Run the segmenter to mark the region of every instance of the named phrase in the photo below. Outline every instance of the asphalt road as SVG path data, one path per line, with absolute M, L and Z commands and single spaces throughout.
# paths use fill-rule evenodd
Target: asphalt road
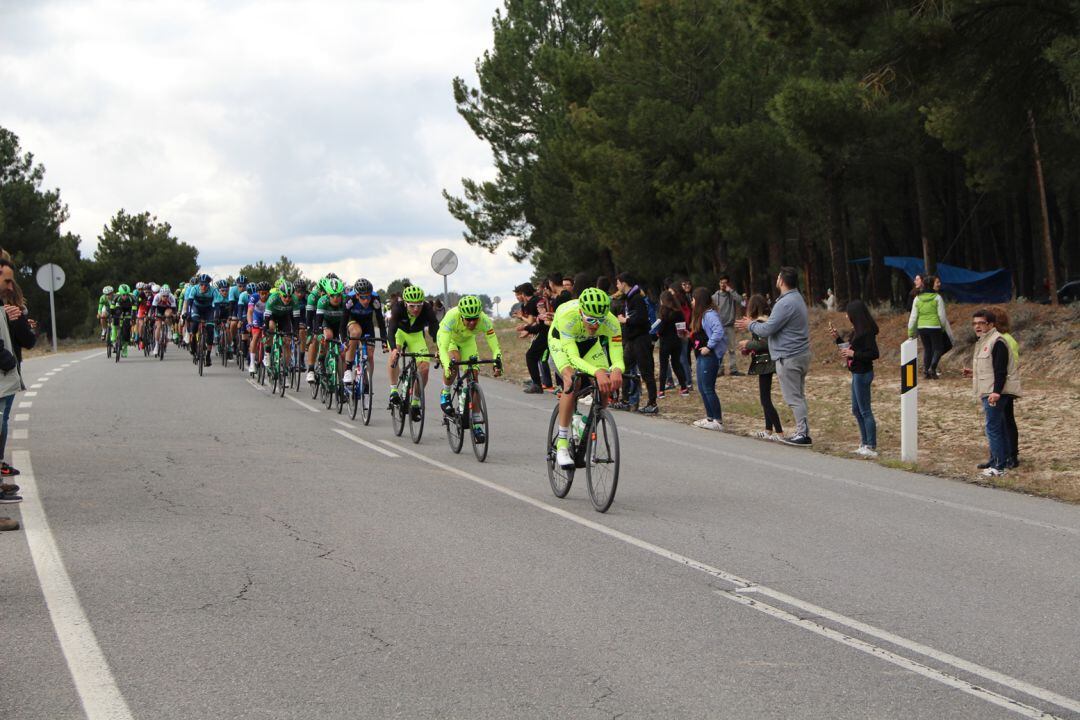
M 233 368 L 211 367 L 201 379 L 179 351 L 160 362 L 133 356 L 117 364 L 89 353 L 30 360 L 23 367 L 30 393 L 16 397 L 10 442 L 26 501 L 0 510 L 22 518 L 24 531 L 2 533 L 0 719 L 131 718 L 945 718 L 1080 717 L 1080 508 L 619 413 L 624 469 L 615 503 L 605 516 L 593 512 L 580 478 L 565 501 L 551 496 L 542 449 L 552 401 L 490 378 L 484 380 L 493 426 L 489 462 L 450 453 L 440 428 L 430 421 L 421 445 L 392 435 L 383 382 L 370 428 L 320 408 L 305 394 L 279 399 L 253 386 Z

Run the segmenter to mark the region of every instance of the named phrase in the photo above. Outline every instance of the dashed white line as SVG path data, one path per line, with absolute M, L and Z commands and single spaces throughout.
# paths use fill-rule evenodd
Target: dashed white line
M 605 535 L 728 582 L 736 586 L 732 591 L 720 591 L 722 595 L 757 610 L 851 646 L 989 702 L 1029 717 L 1055 717 L 1042 711 L 863 641 L 798 617 L 788 612 L 740 594 L 749 593 L 763 595 L 853 630 L 885 641 L 1011 689 L 1075 712 L 1080 712 L 1080 701 L 1065 696 L 913 641 L 798 599 L 754 582 L 556 507 L 506 487 L 433 459 L 383 438 L 382 443 L 423 462 Z
M 38 377 L 35 382 L 40 382 L 38 383 L 46 382 L 51 378 L 47 377 Z
M 43 383 L 35 383 L 30 386 L 31 389 L 39 389 L 43 387 Z
M 399 458 L 400 456 L 373 443 L 365 440 L 353 434 L 335 427 L 332 431 L 356 443 L 380 453 L 388 457 L 395 458 Z
M 88 720 L 132 720 L 132 715 L 118 687 L 68 574 L 39 499 L 29 453 L 25 451 L 13 451 L 13 463 L 23 470 L 18 482 L 23 486 L 24 501 L 21 506 L 27 542 L 58 639 Z
M 23 428 L 18 429 L 13 429 L 11 432 L 11 436 L 13 440 L 24 440 L 28 439 L 28 430 Z
M 315 413 L 319 413 L 320 409 L 311 406 L 307 403 L 295 398 L 288 394 L 286 394 L 285 398 L 297 404 L 311 412 Z
M 20 409 L 27 408 L 31 408 L 33 404 L 33 401 L 21 401 L 23 402 L 19 402 L 18 406 Z
M 29 413 L 16 413 L 13 417 L 13 422 L 24 422 L 28 421 L 30 417 Z
M 24 397 L 34 397 L 38 394 L 36 390 L 32 390 L 24 393 Z

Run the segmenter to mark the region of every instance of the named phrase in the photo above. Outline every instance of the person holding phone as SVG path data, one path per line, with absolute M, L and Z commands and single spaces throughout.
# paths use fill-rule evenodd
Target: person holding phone
M 860 435 L 860 445 L 852 452 L 863 457 L 873 458 L 878 456 L 876 449 L 876 422 L 872 410 L 871 386 L 874 378 L 873 362 L 881 356 L 876 340 L 879 330 L 867 306 L 860 300 L 851 300 L 846 309 L 848 318 L 852 325 L 853 330 L 844 337 L 830 322 L 829 329 L 837 345 L 840 358 L 846 365 L 852 376 L 851 388 L 852 412 L 857 422 Z

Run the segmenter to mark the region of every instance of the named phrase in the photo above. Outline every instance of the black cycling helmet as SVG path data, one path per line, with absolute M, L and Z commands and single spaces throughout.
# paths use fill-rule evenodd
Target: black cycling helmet
M 298 279 L 294 284 L 294 292 L 302 294 L 307 292 L 309 288 L 307 281 L 302 279 Z
M 212 281 L 212 277 L 205 273 L 198 276 L 196 282 L 200 284 L 210 284 Z
M 246 286 L 248 281 L 246 275 L 241 274 L 236 277 L 236 284 L 241 287 Z
M 199 277 L 197 276 L 192 276 L 189 281 L 189 284 L 193 285 L 198 283 L 199 281 Z
M 266 281 L 260 281 L 257 285 L 257 291 L 262 292 L 268 292 L 270 289 L 270 283 Z
M 354 288 L 357 294 L 366 295 L 373 293 L 373 287 L 371 282 L 365 278 L 359 278 L 354 284 Z

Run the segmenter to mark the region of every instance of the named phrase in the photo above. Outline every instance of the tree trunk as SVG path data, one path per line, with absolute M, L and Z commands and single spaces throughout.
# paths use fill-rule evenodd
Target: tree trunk
M 1033 112 L 1029 109 L 1028 114 L 1030 128 L 1032 136 L 1032 144 L 1037 190 L 1039 195 L 1042 220 L 1042 238 L 1045 261 L 1046 284 L 1048 288 L 1051 305 L 1055 306 L 1059 304 L 1056 291 L 1057 287 L 1054 255 L 1051 241 L 1049 216 L 1045 183 L 1044 178 L 1034 116 Z
M 769 239 L 768 248 L 768 266 L 765 271 L 768 273 L 776 273 L 784 263 L 784 249 L 786 229 L 785 219 L 783 215 L 776 215 L 773 220 L 772 228 Z
M 841 171 L 833 170 L 824 174 L 827 210 L 827 231 L 830 266 L 832 274 L 832 286 L 838 307 L 845 306 L 850 297 L 847 279 L 847 260 L 844 244 L 841 211 Z
M 800 217 L 797 226 L 797 236 L 799 253 L 802 262 L 805 279 L 804 295 L 808 304 L 812 304 L 812 299 L 815 295 L 815 283 L 817 282 L 813 243 L 805 231 L 805 218 Z
M 925 274 L 933 274 L 936 269 L 936 264 L 934 260 L 934 249 L 930 231 L 929 182 L 925 166 L 919 161 L 914 167 L 918 221 L 924 262 L 924 268 Z
M 888 296 L 888 279 L 884 262 L 881 213 L 877 203 L 871 202 L 868 207 L 867 215 L 868 219 L 868 228 L 867 237 L 870 263 L 868 269 L 869 292 L 868 296 L 871 301 L 877 302 Z
M 1015 244 L 1016 260 L 1016 266 L 1018 270 L 1018 294 L 1030 299 L 1032 298 L 1035 285 L 1034 272 L 1034 240 L 1032 232 L 1032 221 L 1029 203 L 1029 191 L 1017 196 L 1016 201 L 1019 224 L 1019 242 Z

